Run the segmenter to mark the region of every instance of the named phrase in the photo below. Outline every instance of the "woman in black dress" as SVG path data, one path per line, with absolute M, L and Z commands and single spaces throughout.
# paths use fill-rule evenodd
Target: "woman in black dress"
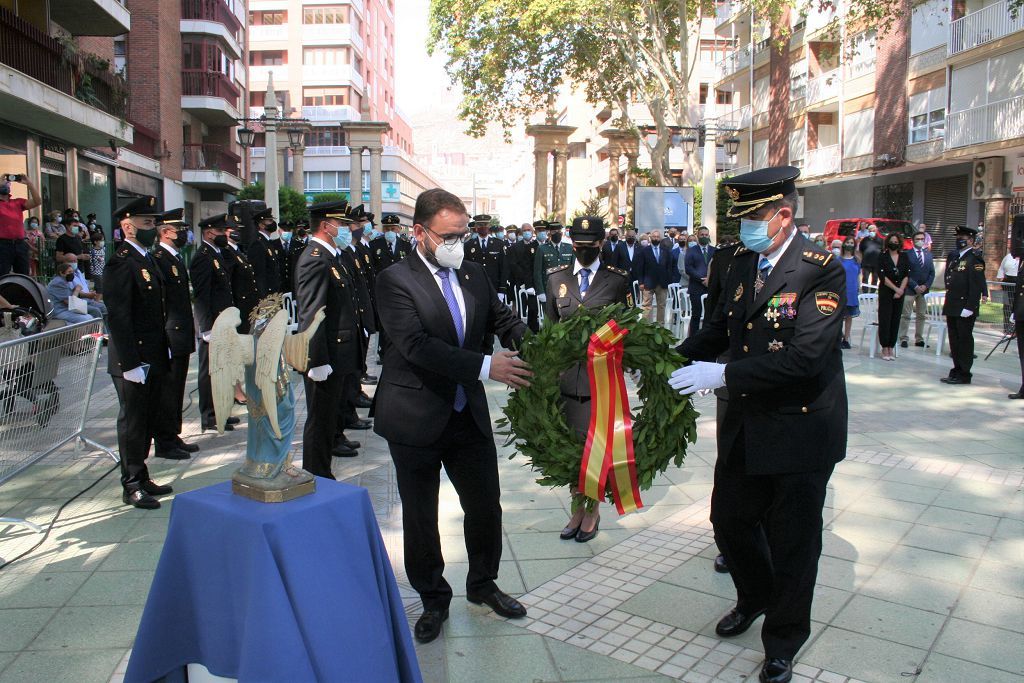
M 908 256 L 900 250 L 902 241 L 898 233 L 887 236 L 885 244 L 887 250 L 879 258 L 878 269 L 881 280 L 878 293 L 878 307 L 879 343 L 882 348 L 881 359 L 895 362 L 894 348 L 897 340 L 904 299 L 904 293 L 908 283 L 910 264 Z

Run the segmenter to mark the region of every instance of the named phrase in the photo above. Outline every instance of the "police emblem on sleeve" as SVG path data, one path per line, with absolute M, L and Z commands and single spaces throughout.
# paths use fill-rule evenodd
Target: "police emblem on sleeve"
M 815 295 L 815 304 L 820 313 L 827 316 L 831 315 L 836 311 L 839 306 L 840 298 L 838 294 L 834 292 L 817 292 Z
M 559 297 L 563 297 L 567 296 L 568 290 L 567 291 L 567 286 L 565 283 L 561 283 L 559 287 L 558 294 Z

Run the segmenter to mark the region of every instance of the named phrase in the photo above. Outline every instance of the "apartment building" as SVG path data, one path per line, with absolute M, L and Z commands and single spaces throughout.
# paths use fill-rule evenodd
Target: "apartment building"
M 271 80 L 284 116 L 305 119 L 310 122 L 301 145 L 290 147 L 283 138 L 278 154 L 281 181 L 305 193 L 309 201 L 322 192 L 351 192 L 351 164 L 350 131 L 359 122 L 379 122 L 387 124 L 379 151 L 368 149 L 357 164 L 362 173 L 362 203 L 371 206 L 371 186 L 380 185 L 383 211 L 411 220 L 416 195 L 437 184 L 413 161 L 412 129 L 395 106 L 394 0 L 249 0 L 249 64 L 250 116 L 262 116 L 265 92 Z M 267 152 L 263 135 L 258 135 L 250 152 L 252 162 L 249 180 L 254 182 L 264 178 Z M 372 177 L 379 168 L 380 178 Z
M 0 0 L 0 173 L 25 174 L 40 188 L 44 204 L 35 214 L 73 206 L 80 209 L 83 216 L 94 211 L 104 223 L 108 222 L 115 196 L 117 162 L 115 149 L 133 143 L 134 131 L 126 117 L 128 104 L 124 82 L 114 74 L 109 58 L 114 36 L 128 32 L 134 20 L 125 6 L 113 0 L 54 1 L 49 3 Z M 15 186 L 16 195 L 24 191 Z
M 787 45 L 780 46 L 770 37 L 780 33 L 731 2 L 717 5 L 716 33 L 731 45 L 719 64 L 714 88 L 729 93 L 727 111 L 719 113 L 719 122 L 737 129 L 740 142 L 735 172 L 786 163 L 802 167 L 803 218 L 817 231 L 828 219 L 871 216 L 899 218 L 927 224 L 937 241 L 936 254 L 942 258 L 952 246 L 954 225 L 965 224 L 985 227 L 987 260 L 997 262 L 1005 251 L 1007 216 L 1024 208 L 1024 16 L 1012 17 L 1004 0 L 930 0 L 911 9 L 883 36 L 870 27 L 842 26 L 838 33 L 827 29 L 833 15 L 790 11 L 785 19 L 792 33 Z

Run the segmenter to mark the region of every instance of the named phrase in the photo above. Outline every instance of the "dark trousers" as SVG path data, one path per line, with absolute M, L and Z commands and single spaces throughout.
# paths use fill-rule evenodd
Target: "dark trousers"
M 333 448 L 338 417 L 338 405 L 344 378 L 333 372 L 323 382 L 316 382 L 304 376 L 304 384 L 306 396 L 307 414 L 303 432 L 303 469 L 312 474 L 334 480 L 331 470 Z
M 536 295 L 532 295 L 526 294 L 526 307 L 527 325 L 530 330 L 535 333 L 539 332 L 538 301 Z M 517 301 L 517 306 L 520 304 Z
M 466 589 L 470 596 L 484 596 L 494 591 L 502 549 L 501 509 L 496 449 L 492 437 L 482 434 L 468 409 L 460 413 L 453 412 L 441 437 L 430 446 L 417 447 L 388 442 L 396 469 L 398 489 L 402 500 L 405 566 L 412 587 L 419 593 L 424 609 L 445 609 L 452 599 L 452 589 L 443 576 L 444 564 L 438 527 L 439 474 L 442 464 L 457 493 L 464 515 L 464 533 L 469 562 Z
M 1021 369 L 1021 376 L 1022 376 L 1020 392 L 1024 394 L 1024 321 L 1020 320 L 1016 320 L 1015 325 L 1015 332 L 1017 340 L 1017 345 Z
M 11 272 L 28 275 L 29 273 L 29 250 L 27 242 L 23 239 L 16 240 L 10 239 L 0 239 L 0 276 L 5 275 Z
M 199 409 L 202 427 L 212 427 L 216 422 L 215 410 L 212 395 L 212 388 L 209 370 L 209 344 L 200 339 L 198 345 L 199 364 L 198 369 L 198 381 Z
M 749 475 L 724 466 L 720 462 L 716 466 L 711 508 L 711 518 L 718 547 L 724 556 L 736 589 L 738 610 L 746 612 L 766 609 L 762 640 L 767 658 L 793 659 L 809 636 L 811 607 L 818 562 L 822 547 L 822 510 L 826 494 L 826 486 L 832 471 L 768 475 Z
M 335 442 L 344 438 L 344 430 L 360 419 L 356 411 L 354 400 L 359 394 L 361 390 L 360 377 L 354 374 L 349 374 L 341 377 L 340 390 L 337 402 L 337 415 L 335 435 Z
M 688 336 L 692 336 L 696 334 L 702 326 L 702 296 L 708 292 L 704 287 L 696 287 L 690 286 L 688 291 L 691 307 L 691 318 L 688 332 Z
M 182 429 L 182 409 L 190 359 L 190 355 L 178 355 L 170 358 L 170 369 L 158 398 L 160 402 L 158 410 L 161 419 L 155 431 L 156 449 L 161 450 L 173 448 L 179 443 Z
M 126 381 L 120 377 L 111 377 L 119 402 L 119 412 L 116 425 L 120 460 L 121 482 L 126 491 L 138 488 L 140 483 L 150 478 L 146 464 L 151 442 L 159 421 L 158 409 L 161 391 L 166 383 L 166 371 L 155 367 L 151 367 L 145 383 L 141 384 Z
M 977 315 L 966 318 L 955 316 L 946 316 L 950 348 L 953 361 L 953 368 L 950 372 L 949 377 L 959 377 L 963 379 L 971 379 L 974 353 L 974 342 L 973 331 Z
M 879 345 L 884 348 L 890 348 L 895 347 L 898 338 L 904 300 L 902 297 L 898 299 L 894 298 L 892 290 L 882 284 L 878 300 L 878 331 Z

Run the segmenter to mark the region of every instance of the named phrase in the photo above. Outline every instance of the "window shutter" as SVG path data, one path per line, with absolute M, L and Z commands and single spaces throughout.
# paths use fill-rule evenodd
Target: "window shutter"
M 954 230 L 957 225 L 966 225 L 969 184 L 968 175 L 950 177 L 929 180 L 925 181 L 924 221 L 933 239 L 932 253 L 935 258 L 943 259 L 955 247 L 955 237 Z

